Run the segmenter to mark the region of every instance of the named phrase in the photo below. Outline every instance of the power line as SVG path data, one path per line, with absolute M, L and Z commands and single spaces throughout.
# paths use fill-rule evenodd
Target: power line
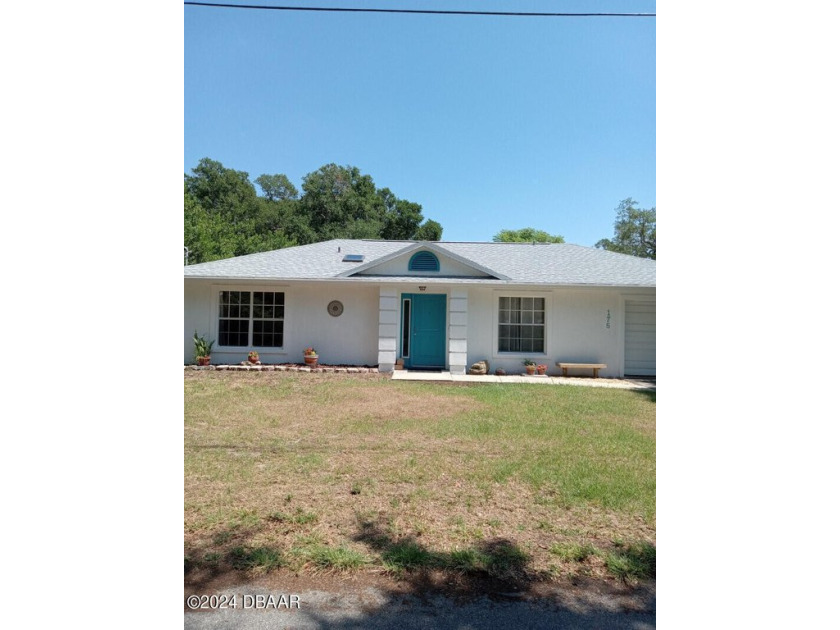
M 235 4 L 185 1 L 184 5 L 208 7 L 245 9 L 289 11 L 332 12 L 367 13 L 412 14 L 443 15 L 492 16 L 511 17 L 655 17 L 656 13 L 566 13 L 532 12 L 475 11 L 443 10 L 401 9 L 325 7 L 276 6 Z

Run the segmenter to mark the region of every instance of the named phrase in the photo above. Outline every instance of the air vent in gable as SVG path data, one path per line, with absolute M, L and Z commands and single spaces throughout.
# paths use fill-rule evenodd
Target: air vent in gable
M 412 257 L 409 262 L 409 270 L 414 271 L 439 271 L 440 267 L 439 262 L 436 256 L 430 252 L 426 251 L 422 251 L 415 254 Z

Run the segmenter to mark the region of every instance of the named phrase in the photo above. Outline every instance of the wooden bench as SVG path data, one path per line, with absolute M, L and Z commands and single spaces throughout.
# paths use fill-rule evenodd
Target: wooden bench
M 568 377 L 568 369 L 593 369 L 593 378 L 599 378 L 598 370 L 608 367 L 606 364 L 596 363 L 577 363 L 557 362 L 555 366 L 561 368 L 563 377 Z

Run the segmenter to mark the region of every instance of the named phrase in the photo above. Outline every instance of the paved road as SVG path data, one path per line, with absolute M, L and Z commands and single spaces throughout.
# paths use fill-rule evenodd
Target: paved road
M 212 630 L 234 628 L 248 630 L 304 629 L 375 630 L 395 628 L 402 630 L 475 630 L 488 628 L 555 629 L 647 630 L 655 627 L 655 589 L 629 603 L 596 594 L 565 596 L 559 593 L 557 598 L 526 601 L 513 594 L 492 599 L 482 597 L 461 603 L 439 595 L 427 598 L 414 595 L 389 593 L 370 586 L 355 592 L 332 593 L 313 590 L 295 594 L 300 600 L 298 609 L 292 594 L 258 588 L 247 587 L 222 591 L 218 594 L 228 598 L 236 597 L 237 609 L 185 612 L 185 630 Z

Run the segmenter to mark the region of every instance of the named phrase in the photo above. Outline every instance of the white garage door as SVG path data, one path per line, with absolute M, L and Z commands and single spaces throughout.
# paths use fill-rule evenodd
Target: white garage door
M 654 301 L 626 301 L 625 306 L 625 362 L 624 373 L 628 376 L 656 376 L 656 306 Z

